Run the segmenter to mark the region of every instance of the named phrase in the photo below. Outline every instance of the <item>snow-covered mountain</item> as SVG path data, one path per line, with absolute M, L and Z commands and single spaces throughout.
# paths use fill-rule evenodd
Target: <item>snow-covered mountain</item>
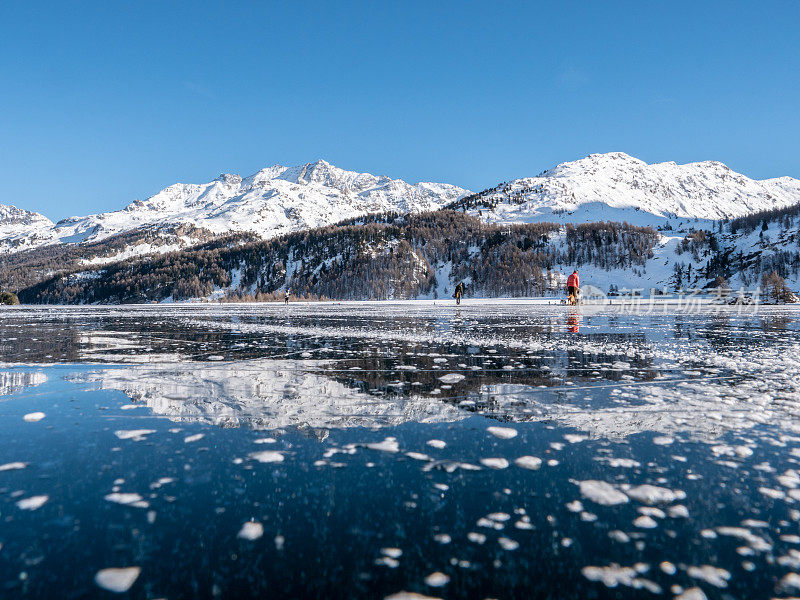
M 38 213 L 25 210 L 12 205 L 0 205 L 0 253 L 11 252 L 37 246 L 52 239 L 53 222 L 45 216 Z
M 509 223 L 551 221 L 566 222 L 626 221 L 638 225 L 659 225 L 668 222 L 675 224 L 692 219 L 712 220 L 725 219 L 800 203 L 800 180 L 788 177 L 762 180 L 754 180 L 733 171 L 720 162 L 708 161 L 679 165 L 674 162 L 650 164 L 620 152 L 594 154 L 579 160 L 563 163 L 534 177 L 519 179 L 499 185 L 454 203 L 454 207 L 467 207 L 468 211 L 490 222 Z
M 322 160 L 296 167 L 271 166 L 245 178 L 227 173 L 206 184 L 177 184 L 170 186 L 144 201 L 135 201 L 119 211 L 65 219 L 55 224 L 35 213 L 27 213 L 35 238 L 23 247 L 56 243 L 96 242 L 118 234 L 146 227 L 171 227 L 190 226 L 215 234 L 251 232 L 265 239 L 288 233 L 327 225 L 340 221 L 378 212 L 415 212 L 435 210 L 464 196 L 468 191 L 452 185 L 424 182 L 412 185 L 398 179 L 343 170 Z M 10 219 L 25 220 L 14 207 L 3 207 L 5 211 L 0 213 L 0 238 L 24 238 L 25 231 Z M 0 248 L 13 249 L 10 241 Z M 34 216 L 45 220 L 36 221 Z

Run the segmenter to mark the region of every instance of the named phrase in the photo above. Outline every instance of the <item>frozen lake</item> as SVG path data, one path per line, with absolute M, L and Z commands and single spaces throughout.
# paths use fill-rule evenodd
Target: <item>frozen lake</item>
M 673 305 L 638 311 L 486 300 L 456 307 L 442 302 L 320 304 L 14 308 L 0 310 L 0 598 L 111 597 L 110 589 L 138 598 L 682 598 L 789 598 L 800 593 L 800 308 L 761 306 L 757 311 L 711 306 L 687 312 Z

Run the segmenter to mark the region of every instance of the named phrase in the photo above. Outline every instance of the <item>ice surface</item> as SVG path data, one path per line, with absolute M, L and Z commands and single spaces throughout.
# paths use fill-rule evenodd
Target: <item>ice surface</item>
M 32 412 L 24 415 L 23 420 L 27 422 L 36 422 L 42 420 L 46 416 L 44 412 Z
M 428 575 L 441 572 L 452 578 L 443 590 L 503 597 L 557 590 L 570 597 L 604 596 L 606 584 L 627 587 L 623 595 L 678 597 L 702 589 L 710 596 L 777 598 L 796 593 L 790 574 L 800 571 L 800 422 L 800 311 L 775 306 L 754 317 L 721 314 L 583 315 L 579 333 L 570 329 L 568 308 L 533 304 L 449 307 L 420 303 L 233 306 L 36 309 L 52 316 L 53 339 L 39 357 L 55 352 L 71 322 L 78 323 L 76 361 L 92 355 L 92 365 L 14 366 L 44 374 L 36 391 L 23 388 L 2 397 L 6 417 L 0 499 L 6 501 L 2 554 L 17 574 L 53 573 L 66 582 L 80 560 L 98 570 L 84 549 L 98 543 L 98 555 L 118 555 L 117 564 L 141 564 L 153 596 L 180 597 L 199 576 L 195 561 L 212 560 L 219 565 L 219 591 L 224 595 L 240 572 L 258 572 L 274 586 L 268 591 L 257 578 L 248 581 L 253 596 L 285 589 L 299 596 L 293 557 L 303 557 L 304 586 L 319 596 L 323 580 L 359 595 L 382 597 L 402 589 L 425 593 Z M 114 539 L 91 539 L 86 513 L 112 528 Z M 266 543 L 236 535 L 259 521 L 271 532 Z M 31 537 L 59 540 L 65 551 L 29 550 Z M 54 500 L 37 513 L 20 510 L 37 493 Z M 41 426 L 27 425 L 20 417 L 37 408 L 48 414 Z M 30 343 L 13 351 L 1 347 L 0 356 L 20 361 Z M 6 335 L 17 317 L 1 314 L 0 329 Z M 147 565 L 174 563 L 168 578 Z M 563 578 L 563 570 L 584 570 L 585 577 Z M 360 565 L 352 574 L 335 566 L 341 564 Z M 447 374 L 464 375 L 459 381 L 441 382 Z M 169 537 L 169 558 L 161 551 Z

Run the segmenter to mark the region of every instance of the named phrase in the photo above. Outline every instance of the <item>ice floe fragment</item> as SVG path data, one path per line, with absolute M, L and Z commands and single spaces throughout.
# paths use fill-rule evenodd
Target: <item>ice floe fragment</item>
M 399 561 L 393 558 L 387 556 L 383 556 L 375 560 L 374 563 L 377 565 L 382 565 L 393 569 L 399 567 Z
M 641 528 L 650 529 L 657 527 L 657 522 L 651 517 L 647 515 L 643 515 L 636 518 L 633 522 L 634 526 Z
M 708 600 L 706 595 L 701 588 L 697 587 L 694 587 L 687 589 L 675 596 L 674 600 Z
M 615 468 L 633 468 L 641 466 L 639 462 L 635 460 L 627 458 L 612 458 L 598 458 L 599 461 L 608 464 L 608 466 Z
M 27 463 L 21 462 L 13 462 L 0 465 L 0 472 L 14 470 L 18 470 L 23 469 L 27 467 Z
M 790 592 L 800 591 L 800 574 L 796 573 L 787 573 L 781 580 L 779 584 L 780 588 L 785 591 Z
M 677 570 L 674 564 L 668 561 L 664 561 L 659 564 L 661 571 L 668 575 L 674 575 Z
M 515 550 L 519 547 L 519 543 L 516 541 L 506 537 L 498 537 L 498 543 L 504 550 L 511 551 Z
M 598 504 L 608 506 L 626 503 L 630 500 L 627 495 L 623 493 L 607 482 L 595 480 L 587 480 L 579 482 L 580 492 L 582 496 Z
M 423 472 L 428 472 L 434 469 L 438 469 L 443 470 L 448 473 L 453 473 L 458 469 L 472 471 L 478 471 L 483 469 L 479 466 L 462 462 L 450 460 L 437 460 L 435 461 L 427 462 L 423 467 Z
M 731 578 L 731 574 L 727 570 L 709 565 L 703 565 L 701 566 L 691 566 L 687 568 L 687 573 L 690 577 L 704 581 L 709 584 L 719 588 L 723 588 L 727 587 L 727 581 Z
M 532 470 L 536 470 L 540 468 L 542 464 L 542 460 L 540 458 L 532 456 L 522 456 L 514 460 L 514 464 L 519 467 L 528 469 Z
M 435 572 L 428 575 L 424 580 L 427 585 L 433 587 L 441 587 L 445 585 L 450 581 L 450 577 L 443 573 L 439 572 Z
M 155 433 L 155 430 L 149 429 L 139 429 L 135 430 L 121 430 L 115 431 L 115 434 L 119 439 L 124 440 L 130 439 L 134 441 L 140 441 L 144 440 L 146 436 Z
M 634 487 L 626 490 L 626 494 L 631 498 L 645 504 L 649 504 L 668 503 L 685 498 L 686 494 L 681 490 L 671 490 L 667 488 L 647 484 Z
M 580 513 L 583 509 L 583 504 L 578 500 L 574 501 L 566 504 L 567 509 L 571 512 L 576 513 Z
M 23 416 L 23 420 L 27 422 L 37 422 L 45 418 L 45 412 L 33 412 L 27 414 Z
M 733 537 L 744 541 L 749 547 L 758 552 L 769 552 L 772 548 L 771 544 L 761 537 L 754 534 L 747 529 L 739 527 L 731 527 L 724 526 L 715 528 L 718 535 Z
M 252 541 L 261 538 L 264 533 L 264 529 L 262 523 L 255 521 L 249 521 L 244 523 L 237 535 L 238 538 L 244 539 Z
M 746 446 L 742 446 L 716 445 L 711 447 L 711 450 L 714 455 L 718 457 L 725 456 L 729 456 L 743 458 L 749 457 L 753 454 L 753 450 Z
M 96 573 L 94 580 L 97 585 L 106 590 L 116 593 L 123 593 L 128 591 L 139 576 L 141 571 L 141 567 L 127 567 L 125 568 L 110 568 L 102 569 Z
M 763 487 L 759 487 L 758 491 L 765 496 L 772 499 L 782 499 L 786 497 L 786 493 L 780 490 L 769 488 Z
M 104 496 L 105 500 L 119 504 L 133 506 L 141 508 L 146 508 L 149 506 L 147 502 L 143 500 L 142 496 L 137 493 L 125 493 L 115 492 Z
M 480 463 L 489 468 L 496 469 L 504 469 L 508 467 L 509 463 L 506 459 L 502 458 L 480 458 Z
M 384 441 L 380 442 L 373 443 L 369 443 L 365 444 L 365 447 L 375 450 L 386 452 L 395 453 L 399 452 L 399 446 L 396 438 L 392 437 L 387 437 Z
M 667 514 L 672 518 L 689 518 L 689 512 L 686 506 L 678 504 L 667 508 Z
M 638 563 L 630 567 L 621 566 L 615 562 L 605 567 L 593 566 L 584 567 L 581 572 L 588 580 L 603 583 L 606 587 L 615 588 L 620 585 L 631 587 L 638 589 L 643 588 L 653 591 L 653 589 L 658 588 L 660 594 L 660 588 L 652 582 L 639 578 L 639 574 L 647 572 L 649 566 L 643 563 Z
M 516 437 L 518 434 L 517 430 L 512 428 L 495 426 L 491 426 L 487 428 L 487 432 L 501 439 L 510 439 Z
M 17 507 L 23 510 L 36 510 L 45 504 L 49 499 L 49 495 L 37 495 L 31 497 L 20 500 L 16 502 Z
M 408 452 L 407 451 L 406 456 L 415 460 L 423 461 L 427 461 L 432 460 L 431 457 L 426 454 L 422 453 L 414 452 Z
M 626 543 L 630 541 L 630 537 L 624 532 L 619 530 L 614 530 L 607 532 L 610 538 L 621 543 Z
M 285 458 L 282 452 L 276 451 L 262 451 L 258 452 L 250 453 L 249 456 L 252 459 L 262 463 L 278 463 L 283 462 Z

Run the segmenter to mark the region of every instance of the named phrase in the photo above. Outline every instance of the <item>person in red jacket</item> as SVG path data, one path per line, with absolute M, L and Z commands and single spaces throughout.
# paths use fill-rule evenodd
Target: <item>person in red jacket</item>
M 571 305 L 575 305 L 577 302 L 577 298 L 579 291 L 579 278 L 578 273 L 576 268 L 567 280 L 567 290 L 569 302 Z

